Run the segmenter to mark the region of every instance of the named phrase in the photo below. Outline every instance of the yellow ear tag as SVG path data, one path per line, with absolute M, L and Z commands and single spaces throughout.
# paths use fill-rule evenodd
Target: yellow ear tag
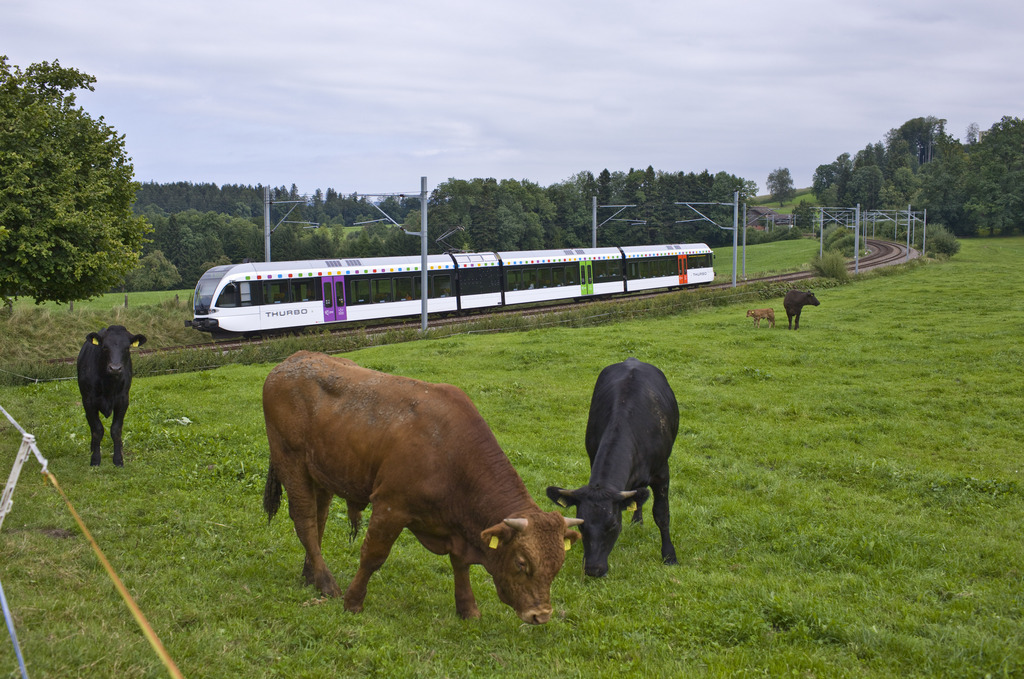
M 637 509 L 637 505 L 635 501 L 634 501 L 627 507 L 627 511 L 634 511 Z
M 133 347 L 137 347 L 139 346 L 139 342 L 137 341 L 133 341 L 131 345 Z
M 566 507 L 568 506 L 565 500 L 561 498 L 559 498 L 557 502 L 558 505 L 562 507 Z
M 568 538 L 564 538 L 564 549 L 566 552 L 570 550 L 571 546 L 571 542 Z
M 91 340 L 93 345 L 99 345 L 98 339 L 94 338 Z
M 492 549 L 496 549 L 499 545 L 499 538 L 496 536 L 492 536 L 492 537 L 489 543 L 489 547 Z

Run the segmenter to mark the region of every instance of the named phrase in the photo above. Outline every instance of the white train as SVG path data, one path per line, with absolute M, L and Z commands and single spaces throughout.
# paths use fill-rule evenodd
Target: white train
M 311 327 L 420 315 L 421 311 L 421 259 L 418 255 L 377 258 L 250 263 L 212 267 L 199 279 L 194 296 L 194 318 L 185 324 L 216 337 L 269 334 Z M 434 314 L 560 300 L 573 300 L 661 288 L 705 285 L 714 281 L 713 252 L 707 245 L 701 243 L 576 249 L 445 254 L 428 256 L 428 312 Z

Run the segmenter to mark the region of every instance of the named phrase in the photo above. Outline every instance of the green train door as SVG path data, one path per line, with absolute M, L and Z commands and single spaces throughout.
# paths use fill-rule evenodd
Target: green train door
M 590 295 L 594 294 L 593 272 L 592 261 L 580 261 L 580 272 L 581 294 L 586 295 Z

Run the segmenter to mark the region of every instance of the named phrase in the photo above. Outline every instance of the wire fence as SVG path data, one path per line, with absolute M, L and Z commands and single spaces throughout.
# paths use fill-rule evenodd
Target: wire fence
M 183 676 L 157 635 L 119 577 L 72 503 L 59 484 L 56 477 L 49 469 L 48 462 L 36 445 L 35 437 L 24 430 L 5 408 L 0 405 L 0 411 L 22 435 L 22 441 L 0 503 L 0 528 L 13 506 L 13 496 L 23 466 L 31 454 L 34 454 L 41 466 L 42 473 L 58 492 L 110 578 L 125 602 L 143 633 L 172 677 L 179 679 Z M 0 596 L 5 620 L 16 654 L 23 679 L 28 679 L 28 674 L 15 629 L 14 622 L 2 585 L 0 585 Z

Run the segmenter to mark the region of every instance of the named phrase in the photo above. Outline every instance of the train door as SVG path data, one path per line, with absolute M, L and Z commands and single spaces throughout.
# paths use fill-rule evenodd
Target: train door
M 688 280 L 687 271 L 687 260 L 686 255 L 679 255 L 678 258 L 679 282 L 680 285 L 686 285 Z
M 322 276 L 323 291 L 324 321 L 328 323 L 347 320 L 347 313 L 344 292 L 345 288 L 344 284 L 345 276 Z
M 580 261 L 580 272 L 581 294 L 586 295 L 594 295 L 593 270 L 592 261 Z

